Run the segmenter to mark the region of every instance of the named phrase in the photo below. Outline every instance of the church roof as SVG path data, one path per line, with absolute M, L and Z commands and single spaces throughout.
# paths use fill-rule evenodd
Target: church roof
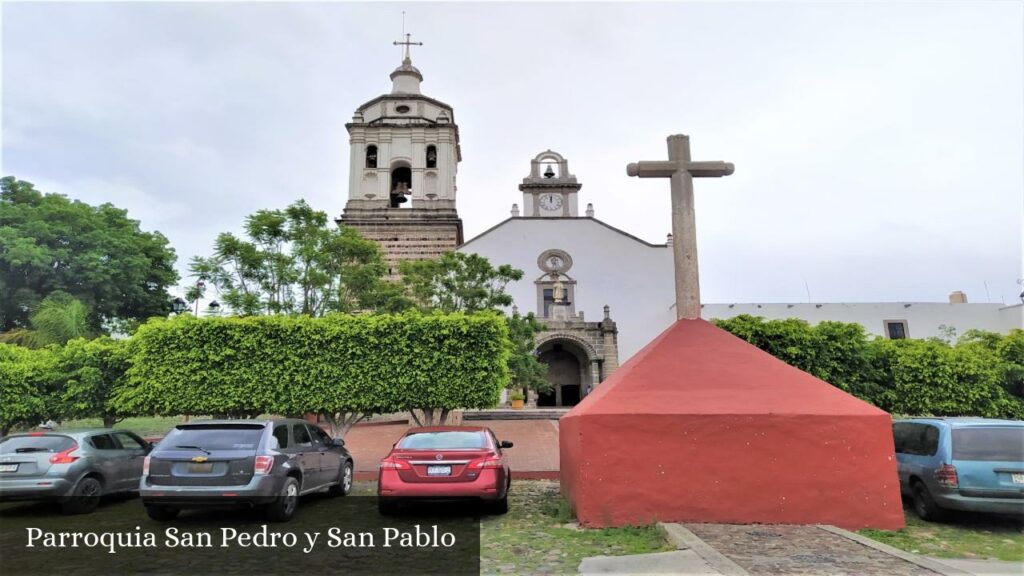
M 647 247 L 656 248 L 667 248 L 668 244 L 652 244 L 646 241 L 593 217 L 511 217 L 502 221 L 460 245 L 459 248 L 467 246 L 473 242 L 490 234 L 502 227 L 514 221 L 545 221 L 556 222 L 568 220 L 575 221 L 589 221 L 601 226 L 643 245 Z
M 564 417 L 604 414 L 779 415 L 881 415 L 885 412 L 805 372 L 793 367 L 739 338 L 701 319 L 684 319 L 676 322 L 625 363 Z

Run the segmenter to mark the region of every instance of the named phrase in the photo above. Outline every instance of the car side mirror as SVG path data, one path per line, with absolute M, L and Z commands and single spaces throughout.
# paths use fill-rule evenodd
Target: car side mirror
M 513 442 L 509 441 L 501 441 L 500 444 L 500 448 L 504 449 L 507 448 L 511 448 L 514 446 Z
M 154 449 L 155 445 L 154 443 L 149 442 L 145 442 L 143 449 L 145 454 L 149 454 Z
M 332 439 L 332 446 L 340 448 L 345 446 L 345 442 L 344 439 L 340 438 L 336 438 Z

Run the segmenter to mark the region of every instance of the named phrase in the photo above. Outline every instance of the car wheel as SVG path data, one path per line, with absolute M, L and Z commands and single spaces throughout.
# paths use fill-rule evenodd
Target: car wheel
M 347 461 L 343 464 L 338 483 L 330 487 L 330 493 L 335 496 L 347 496 L 351 491 L 353 479 L 353 467 L 351 461 Z
M 499 515 L 507 514 L 509 508 L 508 505 L 508 497 L 507 493 L 504 497 L 498 500 L 488 502 L 487 511 L 492 514 Z
M 92 512 L 97 506 L 102 495 L 102 486 L 96 478 L 86 477 L 79 481 L 68 501 L 62 504 L 62 512 L 65 514 L 82 514 Z
M 378 509 L 380 514 L 386 516 L 392 516 L 397 514 L 399 502 L 394 498 L 382 497 L 378 497 Z
M 293 517 L 298 505 L 300 483 L 293 477 L 287 477 L 281 492 L 272 504 L 269 505 L 266 510 L 266 515 L 269 520 L 276 522 L 287 522 Z
M 147 515 L 152 519 L 158 521 L 170 521 L 177 517 L 180 512 L 180 509 L 172 507 L 156 505 L 147 505 L 146 508 Z
M 923 482 L 916 482 L 913 487 L 913 506 L 916 513 L 922 520 L 934 522 L 940 520 L 943 516 L 943 510 L 937 506 L 926 486 Z

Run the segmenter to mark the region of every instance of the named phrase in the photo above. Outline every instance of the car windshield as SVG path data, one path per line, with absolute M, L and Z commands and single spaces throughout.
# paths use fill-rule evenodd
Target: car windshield
M 484 433 L 477 431 L 443 431 L 441 432 L 421 432 L 408 435 L 402 438 L 397 448 L 417 450 L 483 449 L 487 446 Z
M 954 460 L 1024 462 L 1024 427 L 1017 427 L 981 428 L 974 427 L 954 429 L 952 433 L 952 456 Z
M 37 436 L 15 436 L 6 438 L 0 442 L 0 453 L 6 454 L 15 453 L 44 452 L 60 452 L 69 449 L 77 444 L 72 438 L 61 435 L 39 435 Z
M 255 450 L 261 437 L 264 427 L 259 425 L 249 426 L 222 426 L 198 426 L 178 427 L 172 430 L 161 444 L 161 449 L 175 449 L 208 451 L 213 450 Z

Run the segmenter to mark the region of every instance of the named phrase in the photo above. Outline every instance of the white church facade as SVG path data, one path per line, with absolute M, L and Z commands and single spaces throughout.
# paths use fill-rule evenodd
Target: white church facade
M 653 244 L 598 220 L 591 204 L 580 210 L 582 183 L 570 172 L 567 158 L 548 149 L 530 160 L 529 172 L 520 185 L 521 203 L 513 205 L 510 217 L 464 243 L 456 203 L 457 167 L 461 159 L 461 145 L 453 108 L 420 92 L 423 75 L 411 64 L 407 37 L 405 60 L 391 75 L 393 90 L 360 106 L 347 126 L 350 137 L 349 196 L 338 224 L 351 226 L 380 245 L 393 279 L 400 260 L 433 258 L 452 250 L 483 255 L 495 265 L 508 264 L 524 271 L 524 278 L 507 286 L 518 313 L 534 313 L 548 328 L 538 339 L 537 357 L 549 366 L 548 379 L 555 385 L 553 392 L 535 399 L 539 406 L 572 406 L 676 320 L 672 244 Z M 1024 305 L 970 304 L 962 293 L 955 292 L 948 303 L 704 303 L 701 316 L 708 320 L 748 314 L 770 318 L 800 318 L 812 323 L 829 320 L 860 323 L 871 334 L 889 338 L 926 338 L 977 329 L 1005 332 L 1024 327 Z

